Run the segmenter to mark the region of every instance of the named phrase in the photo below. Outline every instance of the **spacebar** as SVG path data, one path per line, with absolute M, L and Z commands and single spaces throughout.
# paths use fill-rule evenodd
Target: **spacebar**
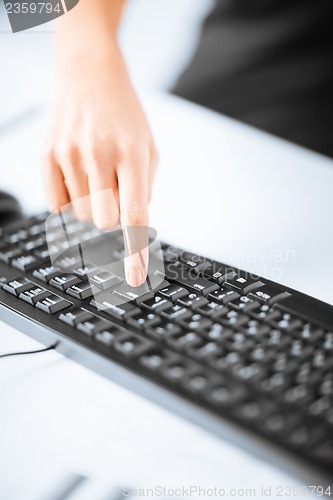
M 309 300 L 292 295 L 285 299 L 278 303 L 277 303 L 275 307 L 287 312 L 296 314 L 305 319 L 311 321 L 322 323 L 328 327 L 328 328 L 332 328 L 333 324 L 333 307 L 329 305 L 319 301 L 313 300 Z

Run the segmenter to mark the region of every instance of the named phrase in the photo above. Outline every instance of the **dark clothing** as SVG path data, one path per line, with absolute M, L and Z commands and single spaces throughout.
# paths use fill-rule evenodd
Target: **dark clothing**
M 284 138 L 333 157 L 333 5 L 332 0 L 216 0 L 214 9 L 204 22 L 200 44 L 190 65 L 181 76 L 173 90 L 176 94 Z

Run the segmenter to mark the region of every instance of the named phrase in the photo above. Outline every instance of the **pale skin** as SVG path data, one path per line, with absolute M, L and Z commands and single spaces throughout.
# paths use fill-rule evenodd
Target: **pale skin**
M 48 203 L 51 211 L 57 210 L 71 201 L 90 195 L 91 203 L 87 197 L 83 202 L 74 204 L 77 216 L 82 219 L 92 218 L 97 227 L 109 230 L 120 223 L 124 226 L 148 226 L 148 204 L 150 199 L 157 160 L 155 145 L 145 116 L 130 80 L 117 40 L 117 33 L 125 0 L 81 0 L 71 12 L 57 19 L 55 27 L 55 85 L 51 118 L 43 156 L 43 175 Z M 132 286 L 140 286 L 146 280 L 147 256 L 142 260 L 136 254 L 125 261 L 126 280 Z M 105 195 L 95 194 L 104 191 Z

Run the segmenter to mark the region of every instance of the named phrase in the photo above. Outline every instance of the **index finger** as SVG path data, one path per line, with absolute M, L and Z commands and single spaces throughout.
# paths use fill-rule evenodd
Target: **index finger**
M 143 284 L 146 279 L 148 270 L 148 173 L 148 169 L 141 166 L 137 168 L 128 168 L 128 166 L 123 166 L 118 169 L 118 178 L 121 218 L 121 222 L 124 234 L 125 250 L 125 274 L 127 283 L 131 286 L 137 287 Z

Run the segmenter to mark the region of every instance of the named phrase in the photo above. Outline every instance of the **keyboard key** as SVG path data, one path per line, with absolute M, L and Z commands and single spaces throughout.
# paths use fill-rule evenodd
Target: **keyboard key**
M 118 277 L 113 274 L 106 271 L 102 271 L 92 275 L 89 278 L 90 283 L 95 286 L 101 290 L 106 290 L 111 288 L 114 287 L 122 282 L 121 278 Z
M 205 360 L 206 363 L 210 364 L 210 358 L 213 356 L 217 356 L 221 354 L 222 352 L 222 348 L 215 342 L 204 342 L 203 344 L 198 346 L 194 346 L 186 351 L 197 360 Z
M 240 417 L 250 422 L 252 421 L 256 422 L 259 418 L 263 418 L 264 414 L 263 409 L 263 405 L 261 405 L 257 402 L 253 401 L 250 401 L 243 404 L 240 409 L 239 414 Z
M 80 308 L 75 308 L 71 310 L 60 314 L 59 316 L 59 320 L 73 327 L 75 327 L 78 323 L 82 323 L 84 321 L 89 320 L 93 318 L 93 316 L 91 313 Z
M 230 290 L 226 288 L 219 288 L 213 292 L 209 294 L 208 299 L 215 301 L 219 302 L 217 303 L 227 304 L 232 301 L 237 300 L 240 296 L 237 292 Z
M 168 286 L 163 288 L 159 290 L 158 295 L 159 295 L 166 299 L 170 300 L 174 302 L 177 300 L 189 295 L 189 291 L 175 283 L 173 283 Z
M 129 303 L 123 303 L 119 305 L 116 305 L 109 301 L 103 303 L 103 306 L 104 305 L 108 306 L 102 311 L 109 315 L 115 317 L 119 319 L 125 319 L 130 317 L 135 314 L 136 314 L 141 310 L 138 308 L 133 304 L 128 302 Z
M 267 325 L 259 321 L 254 319 L 250 319 L 242 328 L 242 331 L 249 335 L 254 336 L 262 336 L 270 332 L 271 328 Z
M 47 283 L 54 277 L 59 273 L 53 268 L 55 267 L 52 266 L 49 266 L 45 267 L 41 267 L 33 271 L 33 276 L 38 279 L 46 283 Z
M 180 325 L 190 330 L 199 331 L 210 327 L 213 323 L 211 320 L 200 314 L 195 313 L 191 317 L 183 319 L 181 317 L 178 321 Z
M 35 238 L 23 241 L 19 244 L 19 247 L 25 252 L 30 252 L 45 245 L 46 241 L 46 239 L 45 235 L 43 235 L 36 238 Z
M 139 303 L 142 296 L 144 299 L 153 297 L 153 291 L 149 287 L 147 282 L 143 283 L 140 287 L 132 287 L 125 282 L 124 282 L 119 285 L 113 290 L 113 294 L 117 295 L 125 302 L 132 301 L 136 301 L 136 303 Z
M 59 255 L 68 250 L 69 246 L 67 240 L 61 241 L 61 236 L 57 235 L 55 236 L 56 240 L 57 241 L 50 242 L 49 236 L 50 237 L 49 232 L 48 234 L 48 247 L 50 256 Z M 62 259 L 59 259 L 59 265 L 57 261 L 57 267 L 60 267 L 61 262 L 62 264 Z
M 155 296 L 142 302 L 141 305 L 143 308 L 147 309 L 152 312 L 160 312 L 164 310 L 169 309 L 173 305 L 171 301 L 164 299 L 161 296 L 157 295 Z
M 50 285 L 60 290 L 65 292 L 68 288 L 78 283 L 80 283 L 80 281 L 78 277 L 72 274 L 58 274 L 49 281 L 49 285 Z
M 43 221 L 42 223 L 38 223 L 33 225 L 28 228 L 27 229 L 29 235 L 32 236 L 37 236 L 39 235 L 45 231 L 45 224 Z M 23 237 L 22 239 L 24 239 Z
M 333 353 L 333 332 L 327 332 L 325 335 L 323 344 L 323 348 L 328 351 L 332 351 Z M 322 338 L 318 336 L 321 335 L 322 335 L 322 330 L 317 329 L 314 333 L 313 331 L 311 335 L 311 341 L 316 335 L 318 338 Z
M 283 313 L 280 317 L 270 321 L 276 328 L 287 331 L 287 332 L 291 332 L 299 328 L 304 324 L 302 320 L 288 313 Z
M 171 380 L 176 381 L 182 380 L 184 376 L 186 373 L 187 367 L 183 364 L 179 363 L 174 365 L 174 363 L 169 366 L 163 371 L 163 375 L 167 378 Z
M 306 362 L 301 364 L 295 376 L 295 382 L 298 384 L 304 384 L 302 383 L 308 384 L 311 377 L 312 377 L 311 372 L 311 365 L 312 364 L 307 361 Z M 314 372 L 315 375 L 319 372 Z M 298 355 L 298 351 L 297 354 L 295 355 Z
M 325 375 L 322 381 L 320 388 L 320 393 L 323 395 L 332 396 L 333 398 L 333 373 L 329 373 Z M 333 408 L 333 403 L 332 406 Z
M 282 291 L 270 285 L 264 285 L 264 286 L 257 290 L 250 293 L 249 295 L 251 298 L 272 304 L 284 299 L 290 296 L 291 294 L 287 292 Z
M 161 312 L 161 315 L 165 318 L 170 321 L 181 318 L 183 319 L 191 317 L 192 313 L 192 312 L 185 308 L 177 304 Z
M 4 234 L 4 239 L 9 243 L 12 245 L 14 245 L 28 238 L 29 236 L 29 234 L 27 230 L 25 229 L 20 229 L 14 232 Z
M 190 272 L 185 266 L 178 266 L 171 264 L 169 266 L 165 266 L 165 270 L 167 279 L 171 281 L 175 281 L 192 292 L 201 294 L 205 296 L 219 288 L 217 284 L 213 283 L 206 279 L 200 276 L 196 276 L 195 274 Z
M 261 337 L 261 342 L 265 342 L 268 345 L 272 346 L 281 350 L 284 350 L 290 345 L 291 339 L 290 337 L 286 335 L 280 330 L 274 329 L 269 332 L 265 337 Z
M 204 342 L 201 336 L 197 333 L 192 331 L 186 332 L 183 331 L 167 338 L 166 341 L 169 345 L 174 346 L 178 349 L 184 348 L 188 348 L 194 346 L 203 346 Z
M 249 355 L 249 359 L 252 361 L 257 362 L 264 362 L 266 363 L 271 361 L 274 357 L 274 352 L 262 346 L 258 345 L 257 346 Z
M 236 276 L 232 278 L 228 278 L 224 286 L 228 286 L 239 293 L 246 294 L 252 291 L 256 290 L 264 285 L 257 277 L 255 278 L 250 275 L 246 273 L 240 272 Z
M 32 305 L 34 305 L 41 300 L 47 297 L 50 293 L 49 291 L 37 285 L 36 285 L 31 288 L 21 293 L 20 292 L 19 298 L 24 301 Z
M 288 356 L 286 352 L 278 352 L 275 358 L 274 362 L 271 367 L 272 371 L 276 372 L 280 372 L 284 374 L 296 373 L 298 369 L 300 363 L 296 360 L 292 359 Z
M 228 382 L 223 382 L 225 383 L 220 383 L 214 387 L 212 389 L 208 394 L 209 400 L 218 405 L 229 409 L 236 404 L 238 404 L 244 400 L 246 396 L 246 391 L 244 387 L 237 386 Z
M 328 464 L 332 465 L 333 463 L 333 441 L 331 438 L 330 440 L 326 440 L 319 445 L 314 451 L 315 455 L 318 459 L 326 464 Z
M 280 314 L 278 310 L 274 309 L 267 304 L 264 304 L 260 303 L 260 307 L 257 309 L 246 311 L 243 312 L 249 312 L 251 316 L 255 318 L 256 319 L 268 321 L 273 320 L 279 317 Z M 252 300 L 254 300 L 248 297 L 241 297 L 244 299 Z M 257 304 L 259 302 L 255 301 L 253 301 Z M 233 308 L 234 302 L 231 305 Z
M 11 260 L 11 266 L 25 272 L 29 272 L 30 271 L 40 264 L 40 262 L 35 256 L 31 255 L 21 255 Z
M 166 320 L 162 318 L 161 322 L 157 325 L 154 325 L 147 328 L 147 333 L 148 333 L 159 340 L 162 340 L 166 338 L 171 335 L 174 335 L 181 332 L 181 330 L 180 326 Z
M 194 375 L 187 380 L 186 382 L 186 386 L 192 391 L 197 392 L 201 392 L 207 389 L 209 381 L 208 381 L 207 377 L 203 374 L 196 374 L 198 375 Z
M 211 263 L 204 258 L 189 252 L 183 251 L 179 256 L 179 260 L 183 263 L 188 267 L 198 272 L 206 268 L 210 268 L 211 267 Z
M 98 268 L 93 264 L 85 261 L 85 265 L 73 269 L 73 274 L 78 277 L 82 280 L 84 280 L 88 279 L 90 275 L 95 275 L 98 270 Z
M 100 292 L 97 296 L 96 294 L 94 298 L 90 303 L 91 306 L 96 308 L 111 316 L 115 317 L 119 319 L 125 319 L 140 312 L 140 309 L 134 304 L 130 302 L 124 302 L 121 298 L 107 292 Z
M 212 318 L 216 318 L 224 315 L 228 312 L 228 308 L 225 306 L 214 301 L 207 301 L 207 303 L 195 309 L 196 312 Z
M 299 330 L 298 328 L 296 332 L 294 332 L 295 337 L 299 338 L 305 341 L 310 344 L 317 344 L 318 346 L 318 343 L 323 341 L 324 335 L 324 330 L 313 325 L 309 323 L 305 323 Z M 280 313 L 277 309 L 275 313 Z
M 194 310 L 200 307 L 204 307 L 208 302 L 206 298 L 201 295 L 197 293 L 191 293 L 179 299 L 177 299 L 176 304 L 177 304 L 183 307 L 190 308 Z
M 66 293 L 71 296 L 77 299 L 78 300 L 84 300 L 91 297 L 96 293 L 96 294 L 100 292 L 99 288 L 93 287 L 91 286 L 89 282 L 85 281 L 83 281 L 71 286 L 67 288 Z
M 150 352 L 141 356 L 140 360 L 140 364 L 141 364 L 150 370 L 155 371 L 156 371 L 162 368 L 165 363 L 170 359 L 170 355 L 169 355 L 164 351 L 161 349 L 155 348 Z
M 9 247 L 5 247 L 0 249 L 0 261 L 4 262 L 7 264 L 9 264 L 12 259 L 21 255 L 23 253 L 22 252 L 19 248 Z
M 40 309 L 41 311 L 45 312 L 50 315 L 58 312 L 72 305 L 72 303 L 54 294 L 50 294 L 49 296 L 40 301 L 36 303 L 36 308 Z
M 221 322 L 227 326 L 231 326 L 235 328 L 237 328 L 245 324 L 250 320 L 249 316 L 248 316 L 237 311 L 230 311 L 225 315 L 221 318 Z
M 285 393 L 284 398 L 285 402 L 289 403 L 290 404 L 300 404 L 309 402 L 310 398 L 309 391 L 307 386 L 303 384 L 300 384 L 295 386 L 288 389 Z
M 246 296 L 242 296 L 234 300 L 229 303 L 230 307 L 239 311 L 246 312 L 254 311 L 253 312 L 257 314 L 260 308 L 261 307 L 268 307 L 266 306 L 262 306 L 262 304 Z
M 215 403 L 219 405 L 227 406 L 229 407 L 233 397 L 232 394 L 232 390 L 230 387 L 226 386 L 219 386 L 214 388 L 210 394 L 210 399 Z
M 150 341 L 146 339 L 137 338 L 132 335 L 128 334 L 125 338 L 121 339 L 115 339 L 114 346 L 117 351 L 121 353 L 127 357 L 138 357 L 150 350 L 154 347 L 154 344 Z
M 310 405 L 307 409 L 308 413 L 313 416 L 317 417 L 321 417 L 325 416 L 326 412 L 332 407 L 332 401 L 327 397 L 322 397 L 318 399 L 317 399 L 313 402 Z
M 317 349 L 315 352 L 314 350 L 312 364 L 315 368 L 322 368 L 322 369 L 326 367 L 326 355 L 325 351 L 321 349 Z
M 268 415 L 264 422 L 264 428 L 273 434 L 281 434 L 286 431 L 285 430 L 288 424 L 287 425 L 287 420 L 286 416 L 278 413 L 276 413 Z
M 218 323 L 213 323 L 210 327 L 203 332 L 202 333 L 204 336 L 211 340 L 224 342 L 226 340 L 230 338 L 233 332 L 232 329 Z
M 224 345 L 224 343 L 222 347 L 221 345 L 222 350 L 222 354 L 217 356 L 212 356 L 210 360 L 210 365 L 221 372 L 229 371 L 230 373 L 230 367 L 235 364 L 241 362 L 241 357 L 239 353 L 235 352 L 228 352 L 223 349 Z
M 111 346 L 113 345 L 116 338 L 121 337 L 123 336 L 123 332 L 121 332 L 116 326 L 112 326 L 107 329 L 108 330 L 103 330 L 99 332 L 96 333 L 95 337 L 96 341 L 106 346 Z
M 265 377 L 266 373 L 265 369 L 262 365 L 258 363 L 253 363 L 248 365 L 244 365 L 240 364 L 235 364 L 232 368 L 232 374 L 240 380 L 244 380 L 255 383 L 261 380 Z
M 17 279 L 9 281 L 10 282 L 4 284 L 2 289 L 16 296 L 17 297 L 22 293 L 29 289 L 31 289 L 34 285 L 31 281 L 26 278 L 17 278 Z
M 248 357 L 250 352 L 255 348 L 256 344 L 255 340 L 248 338 L 243 332 L 237 331 L 233 332 L 229 339 L 223 342 L 223 346 L 230 351 L 227 357 L 232 356 L 236 353 L 243 358 Z
M 236 274 L 235 270 L 227 266 L 214 262 L 211 268 L 208 268 L 203 270 L 203 274 L 204 276 L 220 285 L 222 285 L 228 278 L 232 278 L 237 275 Z
M 109 322 L 95 315 L 91 314 L 89 318 L 84 320 L 79 319 L 81 320 L 76 324 L 77 331 L 78 330 L 88 335 L 94 335 L 101 331 L 106 330 L 111 326 L 113 325 Z
M 155 314 L 147 310 L 145 311 L 140 311 L 140 313 L 138 313 L 132 316 L 127 319 L 127 325 L 136 328 L 141 329 L 145 329 L 150 326 L 158 324 L 161 322 L 161 319 Z
M 81 264 L 82 262 L 80 256 L 76 255 L 66 255 L 64 256 L 56 259 L 56 267 L 62 271 L 60 272 L 67 273 L 72 273 L 73 268 L 75 268 Z M 71 244 L 73 245 L 73 241 Z
M 41 260 L 49 259 L 50 255 L 49 256 L 49 251 L 47 245 L 43 245 L 45 246 L 42 246 L 33 251 L 34 256 Z

